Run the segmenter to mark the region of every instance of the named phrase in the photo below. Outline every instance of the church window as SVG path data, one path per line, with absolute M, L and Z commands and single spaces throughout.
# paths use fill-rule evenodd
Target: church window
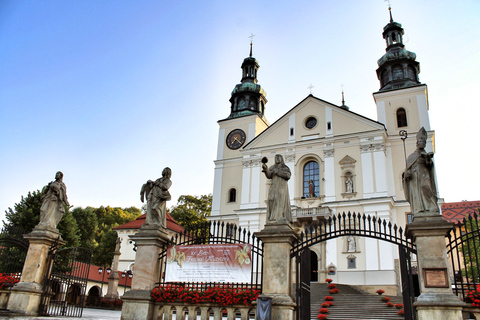
M 238 101 L 238 105 L 237 109 L 238 111 L 245 110 L 247 107 L 247 103 L 245 99 L 246 98 L 242 96 Z
M 403 108 L 399 108 L 396 113 L 397 123 L 397 127 L 405 127 L 409 124 L 407 124 L 407 119 L 406 110 Z
M 306 163 L 304 167 L 303 174 L 303 196 L 307 198 L 312 197 L 318 197 L 320 193 L 319 190 L 319 166 L 318 162 L 314 161 L 309 161 L 311 162 Z
M 350 256 L 347 258 L 348 262 L 348 269 L 356 269 L 356 257 L 354 256 Z
M 332 128 L 331 122 L 329 122 L 331 121 L 327 122 L 327 130 L 331 130 Z
M 233 188 L 229 190 L 229 199 L 228 197 L 229 201 L 227 202 L 236 202 L 236 190 L 237 189 Z
M 413 214 L 409 213 L 406 214 L 407 218 L 407 224 L 409 224 L 413 222 Z
M 293 136 L 294 134 L 294 128 L 290 128 L 290 136 Z
M 307 118 L 307 119 L 305 123 L 305 127 L 309 129 L 310 129 L 314 128 L 317 124 L 317 119 L 314 117 L 311 117 Z
M 393 76 L 393 80 L 396 80 L 403 79 L 403 70 L 401 66 L 399 65 L 395 65 L 394 67 L 393 65 L 392 72 Z
M 386 84 L 388 81 L 388 72 L 387 70 L 383 70 L 381 74 L 381 78 L 382 86 Z
M 413 66 L 409 65 L 407 68 L 407 78 L 412 80 L 416 81 L 416 74 L 415 70 Z

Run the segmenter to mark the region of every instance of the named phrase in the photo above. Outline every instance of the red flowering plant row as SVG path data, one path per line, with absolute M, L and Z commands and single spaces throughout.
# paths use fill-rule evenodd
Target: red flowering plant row
M 326 320 L 327 319 L 327 315 L 325 314 L 319 314 L 317 317 L 317 319 L 322 320 Z
M 19 278 L 18 277 L 14 277 L 7 274 L 4 274 L 0 273 L 0 290 L 13 286 L 15 283 L 19 282 Z
M 480 307 L 480 285 L 477 285 L 477 286 L 474 290 L 470 291 L 467 292 L 466 297 L 466 302 L 471 303 L 473 307 Z
M 261 291 L 249 288 L 235 288 L 228 286 L 223 286 L 219 285 L 202 290 L 182 286 L 182 285 L 167 284 L 158 287 L 152 290 L 151 296 L 158 302 L 181 302 L 190 304 L 209 303 L 217 304 L 222 306 L 239 304 L 243 304 L 247 306 L 251 305 L 252 301 L 256 300 Z

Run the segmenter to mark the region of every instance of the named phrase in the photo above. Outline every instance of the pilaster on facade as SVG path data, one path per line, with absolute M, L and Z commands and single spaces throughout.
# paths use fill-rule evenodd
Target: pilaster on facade
M 214 176 L 214 184 L 212 200 L 212 205 L 211 216 L 219 216 L 220 214 L 221 203 L 222 195 L 222 188 L 223 168 L 223 164 L 219 163 L 215 163 Z
M 331 202 L 336 200 L 335 193 L 335 173 L 334 152 L 334 148 L 329 148 L 324 150 L 324 156 L 325 178 L 325 184 L 324 182 L 325 190 L 325 202 Z
M 240 209 L 246 209 L 255 208 L 259 206 L 260 185 L 261 169 L 261 161 L 259 157 L 251 158 L 246 156 L 242 162 L 242 189 Z

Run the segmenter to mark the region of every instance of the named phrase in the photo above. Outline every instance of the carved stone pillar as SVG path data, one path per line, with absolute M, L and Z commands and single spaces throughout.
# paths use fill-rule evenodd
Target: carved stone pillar
M 292 243 L 299 237 L 289 224 L 267 224 L 263 230 L 255 233 L 256 237 L 262 240 L 264 247 L 263 272 L 263 292 L 262 296 L 272 297 L 272 319 L 294 320 L 294 307 L 297 305 L 291 295 L 292 285 L 292 276 L 293 271 L 290 256 L 290 251 L 292 247 Z
M 114 253 L 114 257 L 112 262 L 111 273 L 108 277 L 108 286 L 107 293 L 104 298 L 113 299 L 118 299 L 119 296 L 117 291 L 118 289 L 118 284 L 119 280 L 118 269 L 119 258 L 121 254 L 122 253 L 118 250 L 117 249 Z
M 61 238 L 57 228 L 41 227 L 37 227 L 30 233 L 23 236 L 30 242 L 20 281 L 12 287 L 7 309 L 19 314 L 30 315 L 37 315 L 39 307 L 45 277 L 48 270 L 48 253 L 53 243 L 58 239 L 60 244 L 66 243 Z
M 164 230 L 146 228 L 144 225 L 137 234 L 130 236 L 137 246 L 134 275 L 132 279 L 132 290 L 125 293 L 122 297 L 123 302 L 121 320 L 147 320 L 152 319 L 153 303 L 151 296 L 151 291 L 159 280 L 160 272 L 160 264 L 158 258 L 160 252 L 168 242 L 168 237 Z
M 418 320 L 462 320 L 462 309 L 466 304 L 460 300 L 458 296 L 454 295 L 451 288 L 451 270 L 447 259 L 445 237 L 453 228 L 453 223 L 446 222 L 440 215 L 428 216 L 414 217 L 414 221 L 406 226 L 406 232 L 409 237 L 412 237 L 417 247 L 417 254 L 418 260 L 420 289 L 421 293 L 414 305 L 416 308 L 418 316 Z

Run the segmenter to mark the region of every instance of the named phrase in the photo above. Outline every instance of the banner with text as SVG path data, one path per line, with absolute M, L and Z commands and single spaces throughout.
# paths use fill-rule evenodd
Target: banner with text
M 165 277 L 165 282 L 220 282 L 251 283 L 251 244 L 212 244 L 210 245 L 176 245 L 168 247 L 167 252 L 167 263 Z

